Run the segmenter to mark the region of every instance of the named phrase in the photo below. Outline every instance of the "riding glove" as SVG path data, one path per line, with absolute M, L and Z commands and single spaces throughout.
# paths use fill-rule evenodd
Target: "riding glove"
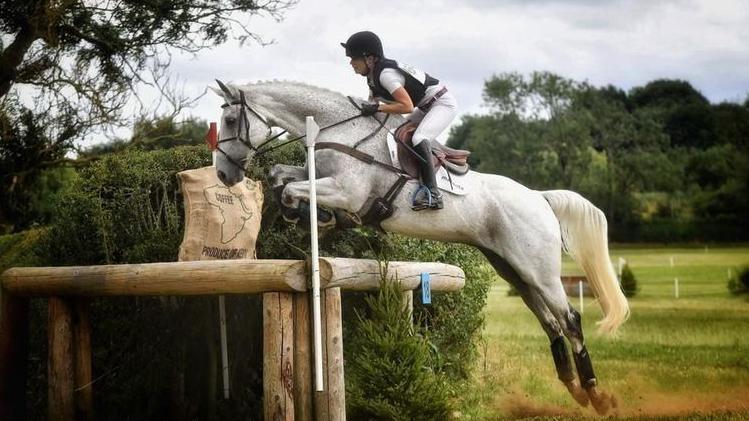
M 371 116 L 378 112 L 379 110 L 379 103 L 377 102 L 365 102 L 361 104 L 361 114 L 364 116 Z

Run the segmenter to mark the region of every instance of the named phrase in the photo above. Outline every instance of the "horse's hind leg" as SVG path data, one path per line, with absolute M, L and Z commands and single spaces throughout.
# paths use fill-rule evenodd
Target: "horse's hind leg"
M 558 320 L 551 312 L 543 299 L 536 290 L 530 287 L 507 261 L 490 250 L 480 248 L 497 272 L 512 285 L 516 288 L 524 302 L 537 318 L 549 338 L 551 345 L 551 352 L 559 380 L 563 383 L 575 400 L 582 406 L 587 406 L 589 399 L 586 393 L 575 380 L 575 376 L 572 364 L 568 354 L 563 334 L 563 330 Z
M 606 414 L 611 407 L 617 407 L 616 399 L 608 394 L 598 391 L 596 378 L 588 351 L 585 347 L 580 315 L 568 302 L 559 278 L 556 278 L 555 282 L 540 286 L 541 294 L 550 312 L 555 316 L 571 345 L 578 376 L 581 385 L 585 390 L 593 406 L 599 414 Z

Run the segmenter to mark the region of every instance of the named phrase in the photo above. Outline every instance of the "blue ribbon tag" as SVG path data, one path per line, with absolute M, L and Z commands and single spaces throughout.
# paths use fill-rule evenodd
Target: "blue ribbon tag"
M 428 272 L 421 272 L 421 280 L 422 304 L 431 304 L 431 296 L 430 275 Z

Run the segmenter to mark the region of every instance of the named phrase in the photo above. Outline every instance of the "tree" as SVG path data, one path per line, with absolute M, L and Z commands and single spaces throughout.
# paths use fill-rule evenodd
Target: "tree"
M 167 149 L 180 146 L 203 144 L 208 127 L 208 123 L 202 119 L 191 117 L 179 122 L 172 116 L 165 116 L 153 119 L 142 118 L 135 122 L 131 138 L 127 140 L 118 138 L 110 142 L 99 144 L 81 152 L 81 156 L 88 157 L 94 157 L 123 150 L 127 148 L 137 148 L 143 150 Z
M 650 82 L 643 87 L 633 88 L 630 94 L 632 103 L 636 109 L 652 109 L 664 126 L 664 130 L 670 137 L 672 146 L 683 147 L 694 147 L 704 149 L 716 143 L 717 138 L 715 121 L 709 101 L 687 81 L 677 80 L 662 79 Z
M 125 0 L 116 2 L 72 0 L 0 0 L 0 119 L 0 158 L 4 162 L 0 174 L 0 195 L 4 201 L 11 191 L 23 188 L 24 182 L 32 182 L 41 169 L 67 162 L 66 153 L 73 149 L 76 142 L 92 130 L 106 124 L 123 124 L 125 106 L 143 84 L 152 84 L 168 96 L 175 107 L 185 106 L 169 89 L 167 71 L 172 51 L 195 52 L 224 42 L 232 36 L 243 43 L 249 40 L 262 43 L 262 39 L 248 28 L 246 17 L 255 14 L 267 14 L 278 19 L 296 0 L 182 0 Z M 13 224 L 12 215 L 0 214 L 0 224 Z

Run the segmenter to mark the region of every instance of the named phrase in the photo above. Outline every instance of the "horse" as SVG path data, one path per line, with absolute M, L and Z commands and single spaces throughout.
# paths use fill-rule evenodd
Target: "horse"
M 355 101 L 337 92 L 297 82 L 273 81 L 241 85 L 218 83 L 221 89 L 210 88 L 224 99 L 216 164 L 217 175 L 223 183 L 230 186 L 240 181 L 255 155 L 264 153 L 274 136 L 271 128 L 280 128 L 299 139 L 304 135 L 306 116 L 312 116 L 322 128 L 317 141 L 329 145 L 344 145 L 337 148 L 319 148 L 315 150 L 317 202 L 321 207 L 336 210 L 321 222 L 331 224 L 346 216 L 366 214 L 389 191 L 392 206 L 387 218 L 378 223 L 384 231 L 427 239 L 468 244 L 479 249 L 500 276 L 514 286 L 549 338 L 552 357 L 559 378 L 576 402 L 583 406 L 591 404 L 600 415 L 617 406 L 615 397 L 600 390 L 584 340 L 580 314 L 569 304 L 561 280 L 561 252 L 566 252 L 581 265 L 603 312 L 603 319 L 597 322 L 599 332 L 612 335 L 629 316 L 628 303 L 619 286 L 608 252 L 607 221 L 603 212 L 577 193 L 566 190 L 536 191 L 504 176 L 471 171 L 460 177 L 471 192 L 464 195 L 444 194 L 444 209 L 417 211 L 411 210 L 411 199 L 420 187 L 417 180 L 404 178 L 393 165 L 385 134 L 406 121 L 403 116 L 376 114 L 374 118 L 361 116 Z M 267 176 L 286 210 L 303 209 L 310 198 L 306 167 L 276 164 Z M 565 337 L 571 345 L 576 374 L 570 359 Z M 400 183 L 402 190 L 393 195 L 393 187 Z

